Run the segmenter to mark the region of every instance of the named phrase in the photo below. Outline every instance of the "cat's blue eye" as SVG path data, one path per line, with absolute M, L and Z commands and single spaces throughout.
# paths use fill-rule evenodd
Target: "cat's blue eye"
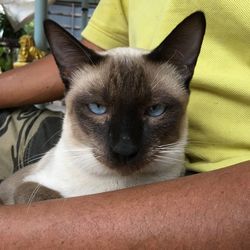
M 153 117 L 157 117 L 163 114 L 164 113 L 166 109 L 166 105 L 164 104 L 157 104 L 155 105 L 154 105 L 148 108 L 148 110 L 146 112 L 147 115 Z
M 105 106 L 95 103 L 91 103 L 87 105 L 90 111 L 95 114 L 97 115 L 101 115 L 106 113 L 107 109 Z

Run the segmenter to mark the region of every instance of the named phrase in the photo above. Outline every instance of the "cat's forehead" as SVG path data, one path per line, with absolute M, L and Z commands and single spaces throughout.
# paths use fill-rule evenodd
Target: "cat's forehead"
M 157 64 L 147 61 L 144 56 L 148 51 L 129 48 L 118 48 L 101 53 L 107 58 L 97 66 L 86 66 L 76 72 L 72 80 L 72 93 L 83 93 L 85 92 L 105 95 L 107 99 L 117 98 L 124 99 L 131 99 L 135 97 L 138 99 L 145 99 L 149 98 L 156 93 L 162 93 L 166 92 L 170 95 L 178 97 L 187 95 L 181 85 L 181 80 L 179 75 L 172 66 L 166 63 L 162 64 Z
M 139 101 L 150 98 L 151 92 L 150 82 L 145 71 L 143 64 L 142 58 L 139 54 L 135 56 L 131 55 L 123 54 L 118 54 L 120 55 L 111 56 L 109 62 L 107 62 L 107 68 L 106 73 L 104 78 L 105 84 L 105 89 L 104 87 L 106 97 L 114 100 L 117 99 L 122 99 L 128 101 L 135 98 Z

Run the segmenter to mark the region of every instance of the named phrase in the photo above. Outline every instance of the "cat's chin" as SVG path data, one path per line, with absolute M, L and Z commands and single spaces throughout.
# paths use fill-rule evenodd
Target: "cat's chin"
M 138 172 L 144 169 L 146 167 L 143 165 L 138 165 L 134 166 L 128 165 L 122 165 L 118 166 L 114 166 L 112 169 L 116 170 L 121 176 L 130 176 L 137 173 Z
M 134 164 L 126 163 L 120 164 L 122 163 L 116 164 L 107 163 L 103 164 L 109 169 L 110 169 L 118 173 L 119 175 L 124 176 L 130 176 L 142 171 L 148 166 L 148 163 L 138 163 Z
M 96 160 L 100 162 L 102 166 L 103 166 L 107 169 L 113 171 L 119 175 L 122 176 L 129 176 L 136 175 L 140 173 L 144 172 L 144 169 L 148 169 L 151 166 L 154 161 L 154 155 L 151 153 L 145 153 L 142 155 L 138 154 L 137 156 L 131 158 L 123 157 L 117 157 L 117 155 L 115 155 L 109 152 L 105 154 L 99 154 L 99 152 L 95 151 L 93 153 Z

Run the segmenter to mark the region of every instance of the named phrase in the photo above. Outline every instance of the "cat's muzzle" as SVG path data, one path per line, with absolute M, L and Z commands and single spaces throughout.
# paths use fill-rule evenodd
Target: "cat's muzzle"
M 125 165 L 131 162 L 137 157 L 138 151 L 138 147 L 135 145 L 134 144 L 123 141 L 118 142 L 115 146 L 111 147 L 111 151 L 112 157 L 116 159 L 116 161 L 120 162 L 121 164 L 125 164 Z

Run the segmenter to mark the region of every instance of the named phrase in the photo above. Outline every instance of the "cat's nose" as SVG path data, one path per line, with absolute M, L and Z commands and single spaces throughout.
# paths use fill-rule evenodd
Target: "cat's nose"
M 138 152 L 138 147 L 132 143 L 129 137 L 125 138 L 126 137 L 122 137 L 118 143 L 112 147 L 112 150 L 116 157 L 121 161 L 126 162 L 133 159 L 137 154 Z

